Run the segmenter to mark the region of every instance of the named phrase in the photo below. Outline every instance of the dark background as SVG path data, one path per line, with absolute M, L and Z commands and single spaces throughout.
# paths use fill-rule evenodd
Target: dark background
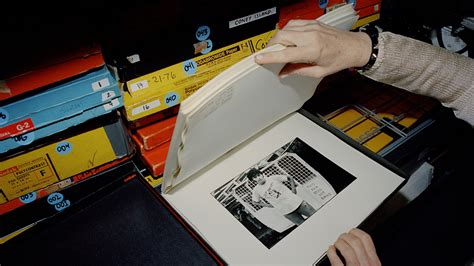
M 15 1 L 2 1 L 0 5 L 2 12 L 2 23 L 0 23 L 0 80 L 28 70 L 44 63 L 52 57 L 56 57 L 93 42 L 103 44 L 106 49 L 105 53 L 112 50 L 116 53 L 124 52 L 128 48 L 143 45 L 143 37 L 165 43 L 173 50 L 185 26 L 204 20 L 208 21 L 237 16 L 246 10 L 257 5 L 263 6 L 273 3 L 279 7 L 297 0 L 223 1 L 209 0 L 192 1 L 176 0 L 172 1 L 152 0 L 125 1 L 88 0 L 72 2 L 46 1 L 31 2 Z M 474 1 L 470 0 L 433 1 L 423 0 L 412 1 L 406 0 L 384 0 L 382 4 L 381 19 L 378 23 L 388 30 L 420 39 L 426 39 L 426 34 L 429 29 L 445 25 L 458 25 L 463 17 L 474 16 Z M 465 38 L 472 42 L 472 30 L 470 36 Z

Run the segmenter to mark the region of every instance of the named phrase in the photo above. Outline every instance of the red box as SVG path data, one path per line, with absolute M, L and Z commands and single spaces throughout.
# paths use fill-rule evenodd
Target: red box
M 12 77 L 0 82 L 0 101 L 14 97 L 39 88 L 67 79 L 88 71 L 102 66 L 105 64 L 104 59 L 99 46 L 97 45 L 92 47 L 88 47 L 70 54 L 69 56 L 58 59 L 51 59 L 51 65 L 47 65 L 16 76 Z
M 174 116 L 178 114 L 180 105 L 179 104 L 172 107 L 163 110 L 158 112 L 144 117 L 133 121 L 127 121 L 127 127 L 130 129 L 136 129 L 150 125 L 157 122 L 168 118 Z
M 383 1 L 381 0 L 356 0 L 355 3 L 355 10 L 359 10 L 367 7 L 377 5 L 375 4 L 379 4 Z
M 281 7 L 280 12 L 280 16 L 278 26 L 281 30 L 290 20 L 295 19 L 315 19 L 325 14 L 328 8 L 330 8 L 338 4 L 342 4 L 347 3 L 343 0 L 329 0 L 326 6 L 323 8 L 319 5 L 319 1 L 311 0 L 306 0 L 298 2 L 293 4 Z
M 150 125 L 141 128 L 136 130 L 136 135 L 140 140 L 143 144 L 144 150 L 151 150 L 164 143 L 170 141 L 172 136 L 177 117 L 176 115 L 171 117 Z
M 380 13 L 381 8 L 381 4 L 380 3 L 370 6 L 368 6 L 358 10 L 357 13 L 359 15 L 359 19 L 362 18 L 379 13 Z
M 132 139 L 136 143 L 139 148 L 140 152 L 140 156 L 145 165 L 153 177 L 158 177 L 162 175 L 164 171 L 164 168 L 168 151 L 171 141 L 168 141 L 162 144 L 151 150 L 144 150 L 143 144 L 140 140 L 135 134 L 131 134 Z

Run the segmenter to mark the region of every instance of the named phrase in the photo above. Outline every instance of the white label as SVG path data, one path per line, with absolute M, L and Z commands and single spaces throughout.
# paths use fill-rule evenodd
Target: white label
M 148 86 L 148 82 L 147 80 L 143 80 L 135 83 L 130 84 L 130 88 L 129 88 L 131 92 L 135 92 L 139 90 L 146 89 L 149 85 Z
M 118 99 L 116 99 L 118 98 L 114 99 L 110 102 L 106 104 L 103 105 L 104 109 L 107 111 L 112 109 L 116 107 L 120 104 Z
M 105 79 L 100 80 L 96 82 L 92 83 L 92 89 L 95 91 L 101 90 L 101 89 L 110 85 L 110 83 L 108 79 L 109 78 L 105 78 Z
M 145 112 L 149 110 L 153 109 L 160 106 L 161 105 L 159 99 L 156 100 L 148 103 L 147 103 L 141 106 L 137 107 L 133 109 L 132 110 L 132 115 L 136 115 L 140 113 Z
M 139 62 L 140 60 L 139 54 L 136 54 L 126 57 L 129 62 L 133 64 Z
M 246 16 L 230 21 L 229 22 L 229 28 L 232 28 L 249 23 L 266 17 L 272 15 L 276 14 L 276 7 L 275 7 L 262 11 Z
M 102 94 L 102 102 L 104 102 L 110 100 L 110 99 L 115 97 L 115 92 L 113 91 L 108 91 L 103 93 Z

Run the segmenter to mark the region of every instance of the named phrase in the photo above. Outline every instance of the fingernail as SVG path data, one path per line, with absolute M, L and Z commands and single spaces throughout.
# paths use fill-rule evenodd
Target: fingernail
M 263 55 L 260 55 L 260 54 L 256 56 L 256 60 L 259 61 L 262 59 L 263 59 Z
M 280 78 L 282 79 L 286 78 L 289 74 L 284 74 L 280 75 Z

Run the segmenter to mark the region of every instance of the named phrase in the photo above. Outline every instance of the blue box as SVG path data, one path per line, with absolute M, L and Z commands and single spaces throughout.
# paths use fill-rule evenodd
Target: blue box
M 39 128 L 33 131 L 20 135 L 1 140 L 0 141 L 0 154 L 19 147 L 29 145 L 38 140 L 54 134 L 60 132 L 89 120 L 111 112 L 123 106 L 123 99 L 120 95 L 105 103 L 87 110 L 85 110 L 79 114 L 64 119 L 44 127 Z
M 6 105 L 0 108 L 0 139 L 8 138 L 26 133 L 72 116 L 78 115 L 88 109 L 109 101 L 114 98 L 121 95 L 121 91 L 118 86 L 117 82 L 105 66 L 100 69 L 68 82 L 51 88 L 45 91 Z

